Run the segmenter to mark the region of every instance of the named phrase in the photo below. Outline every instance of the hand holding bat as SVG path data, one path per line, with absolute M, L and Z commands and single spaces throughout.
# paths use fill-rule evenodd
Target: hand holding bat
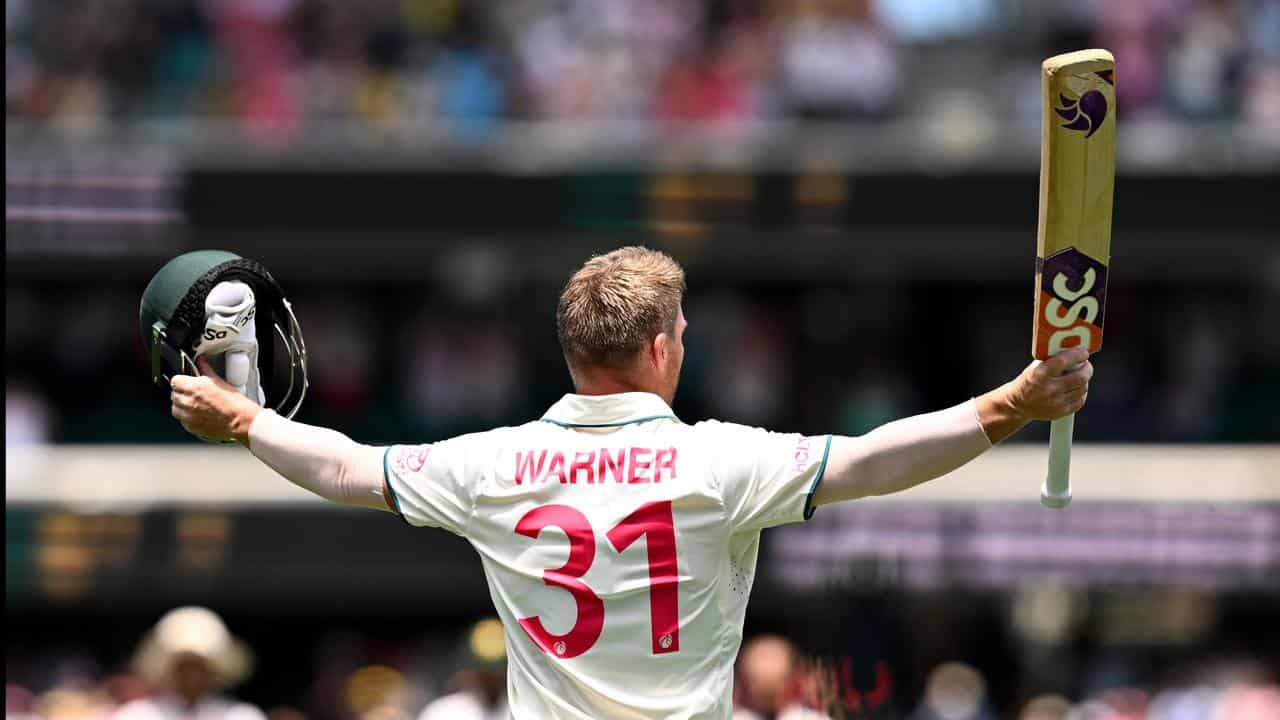
M 1017 378 L 1010 389 L 1010 402 L 1019 414 L 1029 420 L 1053 420 L 1077 412 L 1084 406 L 1093 372 L 1093 365 L 1088 361 L 1089 353 L 1084 347 L 1076 347 L 1064 351 L 1044 361 L 1034 360 Z

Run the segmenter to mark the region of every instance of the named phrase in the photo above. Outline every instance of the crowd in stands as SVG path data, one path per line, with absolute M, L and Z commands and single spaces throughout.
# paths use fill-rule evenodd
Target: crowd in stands
M 6 720 L 395 720 L 500 720 L 507 717 L 503 628 L 496 618 L 483 618 L 464 628 L 456 639 L 424 645 L 415 652 L 381 650 L 370 655 L 373 643 L 354 636 L 297 654 L 313 657 L 314 668 L 295 657 L 289 673 L 255 664 L 254 650 L 207 607 L 189 606 L 168 611 L 115 666 L 102 663 L 101 654 L 86 650 L 6 658 Z M 850 659 L 808 657 L 783 635 L 757 632 L 744 641 L 735 670 L 734 720 L 829 720 L 859 717 L 913 720 L 1171 720 L 1262 720 L 1280 715 L 1280 689 L 1274 667 L 1246 655 L 1206 655 L 1190 657 L 1159 671 L 1139 670 L 1141 663 L 1102 658 L 1080 664 L 1088 679 L 1075 699 L 1058 692 L 1029 693 L 1017 699 L 995 698 L 981 668 L 955 659 L 935 664 L 919 682 L 919 697 L 903 697 L 900 687 L 907 679 L 884 663 L 876 663 L 872 682 L 862 683 L 850 669 Z M 256 705 L 252 696 L 263 692 L 262 685 L 239 688 L 258 668 L 277 677 L 308 677 L 306 689 L 288 703 Z M 1148 683 L 1133 681 L 1142 674 L 1154 678 Z
M 6 112 L 8 117 L 80 129 L 127 120 L 206 118 L 225 119 L 272 137 L 288 138 L 312 123 L 338 119 L 372 127 L 436 126 L 479 135 L 505 120 L 739 124 L 780 119 L 873 120 L 931 111 L 959 86 L 972 93 L 1018 95 L 1036 83 L 1039 58 L 1066 50 L 1099 45 L 1115 51 L 1125 116 L 1244 122 L 1257 126 L 1280 127 L 1280 9 L 1270 0 L 1152 0 L 1061 4 L 1044 0 L 800 0 L 513 0 L 497 3 L 474 0 L 85 0 L 60 2 L 12 0 L 6 3 Z M 956 76 L 990 80 L 957 84 Z

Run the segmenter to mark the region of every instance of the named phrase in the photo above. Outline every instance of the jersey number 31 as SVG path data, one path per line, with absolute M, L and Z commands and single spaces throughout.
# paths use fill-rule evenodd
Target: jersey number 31
M 518 623 L 543 651 L 562 658 L 572 658 L 585 652 L 597 642 L 604 625 L 604 604 L 597 594 L 581 580 L 593 563 L 596 552 L 595 536 L 587 516 L 567 505 L 551 504 L 537 507 L 525 514 L 514 528 L 516 533 L 536 539 L 544 527 L 556 526 L 566 534 L 570 545 L 568 560 L 561 568 L 543 571 L 544 584 L 567 590 L 575 599 L 577 614 L 575 625 L 560 636 L 547 631 L 538 615 L 521 618 Z M 679 651 L 678 572 L 671 501 L 648 502 L 626 517 L 606 534 L 615 551 L 620 553 L 642 536 L 648 535 L 647 540 L 652 647 L 654 655 Z

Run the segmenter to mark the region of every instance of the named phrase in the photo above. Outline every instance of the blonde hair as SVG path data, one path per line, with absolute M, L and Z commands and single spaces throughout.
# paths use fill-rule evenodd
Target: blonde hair
M 633 245 L 590 258 L 568 281 L 560 297 L 556 314 L 557 334 L 566 359 L 571 366 L 599 366 L 621 369 L 629 366 L 658 333 L 674 331 L 685 287 L 684 271 L 674 259 L 662 252 Z

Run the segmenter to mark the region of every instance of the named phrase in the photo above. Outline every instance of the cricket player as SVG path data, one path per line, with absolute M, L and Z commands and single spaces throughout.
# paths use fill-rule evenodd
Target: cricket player
M 441 528 L 466 538 L 478 552 L 506 636 L 509 709 L 516 720 L 627 718 L 730 718 L 732 679 L 763 528 L 807 520 L 820 505 L 906 490 L 965 464 L 1034 420 L 1051 420 L 1082 408 L 1093 370 L 1086 350 L 1074 348 L 1029 366 L 1009 383 L 953 407 L 892 422 L 860 437 L 791 435 L 719 421 L 683 423 L 671 410 L 684 358 L 684 270 L 664 252 L 629 246 L 591 259 L 568 280 L 557 305 L 557 333 L 575 389 L 534 421 L 423 445 L 376 447 L 359 444 L 337 432 L 284 419 L 224 383 L 202 356 L 200 377 L 176 376 L 171 383 L 172 413 L 191 434 L 214 439 L 233 439 L 288 480 L 337 503 L 393 511 L 411 525 Z

